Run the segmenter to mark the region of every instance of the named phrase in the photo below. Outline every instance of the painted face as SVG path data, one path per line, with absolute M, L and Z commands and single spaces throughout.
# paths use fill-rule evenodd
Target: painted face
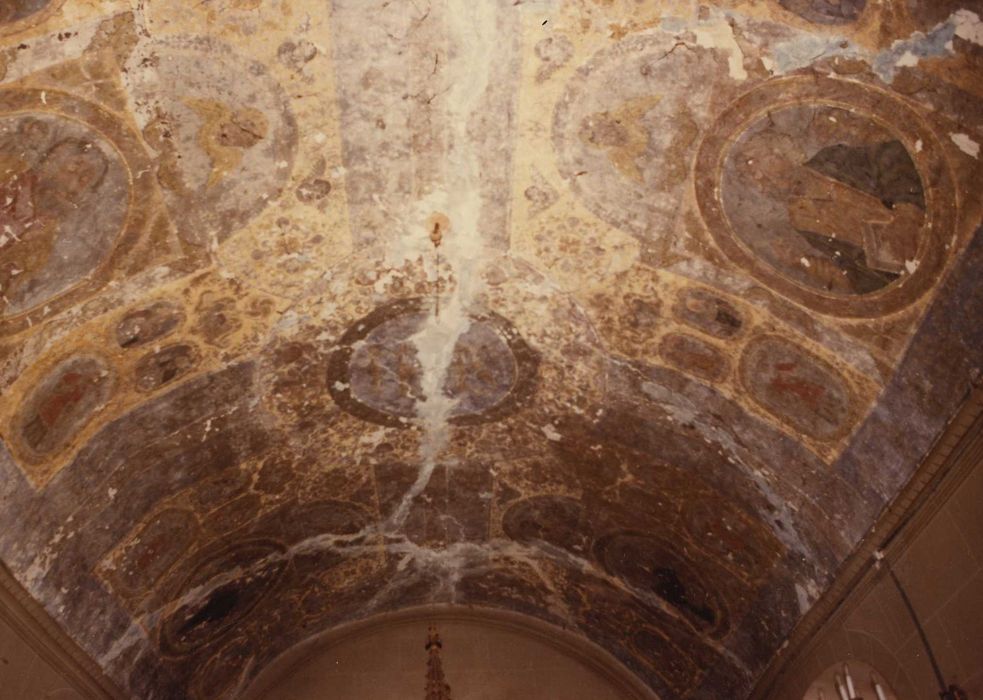
M 49 133 L 49 126 L 41 120 L 27 117 L 23 120 L 18 129 L 23 144 L 29 147 L 37 147 L 47 142 Z
M 108 163 L 104 154 L 91 142 L 75 139 L 66 139 L 52 147 L 40 165 L 42 183 L 45 191 L 59 198 L 73 202 L 83 195 L 95 189 L 103 179 L 108 168 Z

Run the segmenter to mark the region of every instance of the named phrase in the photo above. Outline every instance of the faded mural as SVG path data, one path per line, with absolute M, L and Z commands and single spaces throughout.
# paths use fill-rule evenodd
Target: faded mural
M 961 2 L 795 0 L 638 3 L 631 0 L 368 2 L 363 0 L 17 1 L 0 6 L 0 559 L 126 694 L 147 699 L 236 697 L 276 655 L 319 632 L 376 613 L 435 602 L 509 609 L 574 630 L 611 652 L 663 699 L 745 698 L 783 642 L 913 472 L 983 364 L 981 273 L 982 8 Z

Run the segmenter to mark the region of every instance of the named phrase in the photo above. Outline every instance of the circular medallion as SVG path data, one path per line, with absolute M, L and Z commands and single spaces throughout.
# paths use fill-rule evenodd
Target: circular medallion
M 225 547 L 203 556 L 176 593 L 176 608 L 161 622 L 160 643 L 162 651 L 168 655 L 179 656 L 194 652 L 224 636 L 274 589 L 281 579 L 287 565 L 282 555 L 286 549 L 280 544 L 269 540 L 252 540 Z
M 855 395 L 839 371 L 824 360 L 780 336 L 767 335 L 754 338 L 748 342 L 740 358 L 739 376 L 744 389 L 753 400 L 797 433 L 821 441 L 829 441 L 844 437 L 856 423 L 859 412 Z
M 0 5 L 0 36 L 18 33 L 29 27 L 39 24 L 50 17 L 61 5 L 64 0 L 4 0 Z
M 178 343 L 154 350 L 144 355 L 137 363 L 134 370 L 135 386 L 139 392 L 152 392 L 182 377 L 196 368 L 200 359 L 200 354 L 195 346 L 185 343 Z
M 697 630 L 715 637 L 723 636 L 729 628 L 729 616 L 723 598 L 699 572 L 693 568 L 686 557 L 667 541 L 650 534 L 631 532 L 616 532 L 600 538 L 595 545 L 594 554 L 607 572 L 622 579 L 636 589 L 656 595 Z
M 917 114 L 907 105 L 884 92 L 850 82 L 809 77 L 775 80 L 749 93 L 728 108 L 699 149 L 696 182 L 700 207 L 713 238 L 733 261 L 775 291 L 822 312 L 847 316 L 868 316 L 890 313 L 912 302 L 933 285 L 946 261 L 945 245 L 954 232 L 956 195 L 940 146 Z
M 580 555 L 584 555 L 589 547 L 591 536 L 587 516 L 581 503 L 572 498 L 564 496 L 542 495 L 522 499 L 510 505 L 503 516 L 502 525 L 505 534 L 512 539 L 522 543 L 542 541 Z
M 155 514 L 122 544 L 118 546 L 111 558 L 104 560 L 100 567 L 102 573 L 116 590 L 127 596 L 142 596 L 159 580 L 195 545 L 195 540 L 201 535 L 197 517 L 190 509 L 169 507 Z
M 145 213 L 131 206 L 136 198 L 148 196 L 149 178 L 134 182 L 133 171 L 148 164 L 135 136 L 114 117 L 89 103 L 54 91 L 0 90 L 0 318 L 18 317 L 18 327 L 28 322 L 22 317 L 44 307 L 49 314 L 67 305 L 69 296 L 96 289 L 107 281 L 107 269 L 132 246 L 143 229 Z
M 115 381 L 111 368 L 100 358 L 87 356 L 74 356 L 60 363 L 45 376 L 26 400 L 20 411 L 18 440 L 27 448 L 27 457 L 32 461 L 42 461 L 46 455 L 58 452 L 69 445 L 78 433 L 82 431 L 98 411 L 107 403 L 113 392 Z
M 692 498 L 685 502 L 681 512 L 681 522 L 690 538 L 698 547 L 714 556 L 731 572 L 751 581 L 762 581 L 770 572 L 783 551 L 782 545 L 761 521 L 723 499 Z
M 262 64 L 237 57 L 231 49 L 208 39 L 172 38 L 140 43 L 127 61 L 123 76 L 132 97 L 135 117 L 149 146 L 159 155 L 157 178 L 180 236 L 197 246 L 223 239 L 246 224 L 280 194 L 291 172 L 297 141 L 296 127 L 285 93 Z
M 560 172 L 571 188 L 596 216 L 654 245 L 673 228 L 689 178 L 689 167 L 701 128 L 708 118 L 711 101 L 723 83 L 733 84 L 726 54 L 690 44 L 679 49 L 675 35 L 658 32 L 628 38 L 594 56 L 575 74 L 554 112 L 553 140 Z
M 386 304 L 352 325 L 342 338 L 329 363 L 328 388 L 337 404 L 359 418 L 388 426 L 410 425 L 416 417 L 418 403 L 425 400 L 422 381 L 423 371 L 413 337 L 432 312 L 424 299 L 412 298 Z M 457 338 L 442 387 L 444 396 L 456 402 L 450 412 L 450 423 L 473 424 L 494 421 L 516 410 L 528 400 L 534 390 L 538 364 L 536 355 L 507 320 L 493 313 L 471 317 L 469 325 Z
M 170 301 L 158 301 L 129 312 L 120 320 L 115 329 L 115 339 L 120 348 L 128 349 L 140 347 L 163 338 L 177 330 L 185 322 L 185 315 L 183 309 L 175 303 Z

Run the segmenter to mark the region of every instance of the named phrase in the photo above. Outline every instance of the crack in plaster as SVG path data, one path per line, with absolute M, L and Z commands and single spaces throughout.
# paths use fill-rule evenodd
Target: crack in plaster
M 155 629 L 166 615 L 185 607 L 206 602 L 211 594 L 221 587 L 239 580 L 247 581 L 271 565 L 290 561 L 296 556 L 331 552 L 348 558 L 381 552 L 399 558 L 397 569 L 403 573 L 412 566 L 409 583 L 416 577 L 432 573 L 441 579 L 441 585 L 433 598 L 445 597 L 452 603 L 457 601 L 456 586 L 464 576 L 498 570 L 496 558 L 526 565 L 551 593 L 552 611 L 567 621 L 574 617 L 542 566 L 543 559 L 588 574 L 650 605 L 683 624 L 690 624 L 673 607 L 653 592 L 639 589 L 599 568 L 591 561 L 545 542 L 538 542 L 535 546 L 498 538 L 482 543 L 458 542 L 439 550 L 416 544 L 402 535 L 386 537 L 396 540 L 382 545 L 364 540 L 382 534 L 377 526 L 370 525 L 351 535 L 324 533 L 301 540 L 284 551 L 264 556 L 247 568 L 237 567 L 224 571 L 159 607 L 134 618 L 130 626 L 98 659 L 107 668 L 135 645 L 150 642 L 146 629 Z M 384 604 L 389 594 L 407 583 L 406 579 L 390 578 L 362 608 L 362 615 L 367 616 Z M 751 669 L 720 641 L 706 640 L 708 646 L 747 675 Z
M 415 483 L 404 496 L 390 522 L 397 528 L 404 523 L 412 503 L 428 484 L 440 455 L 448 442 L 450 430 L 449 419 L 458 399 L 445 395 L 444 386 L 457 344 L 470 327 L 471 312 L 483 289 L 482 270 L 485 264 L 485 246 L 479 228 L 483 205 L 481 166 L 470 132 L 490 83 L 491 62 L 487 59 L 496 51 L 499 5 L 493 0 L 447 0 L 444 19 L 450 33 L 456 40 L 449 57 L 437 64 L 447 85 L 447 111 L 451 135 L 443 173 L 444 187 L 430 193 L 419 201 L 411 220 L 416 222 L 407 233 L 414 242 L 425 246 L 430 237 L 427 222 L 432 213 L 441 212 L 450 220 L 449 229 L 435 246 L 438 256 L 456 283 L 445 298 L 438 287 L 434 310 L 424 318 L 419 329 L 411 338 L 421 369 L 422 400 L 416 402 L 417 421 L 423 431 L 421 446 L 421 468 Z M 441 270 L 437 266 L 434 280 L 439 286 Z

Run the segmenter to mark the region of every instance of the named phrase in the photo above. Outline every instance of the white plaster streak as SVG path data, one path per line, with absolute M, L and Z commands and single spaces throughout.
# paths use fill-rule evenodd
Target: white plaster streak
M 795 587 L 800 613 L 803 615 L 811 608 L 811 602 L 805 588 L 800 584 L 796 582 Z
M 949 135 L 953 143 L 962 151 L 975 159 L 979 159 L 980 149 L 980 144 L 966 134 L 960 133 L 954 133 Z
M 735 38 L 733 28 L 724 17 L 718 17 L 713 23 L 702 23 L 692 28 L 699 46 L 710 48 L 717 48 L 726 52 L 728 56 L 728 65 L 730 77 L 739 81 L 747 80 L 748 76 L 743 64 L 744 56 L 743 52 Z
M 389 520 L 389 525 L 391 529 L 399 529 L 405 522 L 413 502 L 428 485 L 431 477 L 436 466 L 436 461 L 432 458 L 428 459 L 424 458 L 421 468 L 415 481 L 411 487 L 403 496 L 399 505 L 392 515 Z
M 821 57 L 843 56 L 868 62 L 883 81 L 889 83 L 893 81 L 898 68 L 915 67 L 925 58 L 946 56 L 956 52 L 952 39 L 956 37 L 983 46 L 983 23 L 977 14 L 968 10 L 960 10 L 928 32 L 915 31 L 906 38 L 894 41 L 890 47 L 876 53 L 855 44 L 840 36 L 820 37 L 806 33 L 795 33 L 789 40 L 773 43 L 768 60 L 762 59 L 769 71 L 775 74 L 785 74 L 811 64 Z
M 107 669 L 116 659 L 120 657 L 130 648 L 137 645 L 149 646 L 149 639 L 145 629 L 136 622 L 132 622 L 124 634 L 116 639 L 110 647 L 104 653 L 99 656 L 98 661 L 100 667 Z
M 960 9 L 952 15 L 951 20 L 954 24 L 955 28 L 955 35 L 965 40 L 979 45 L 983 45 L 983 22 L 976 13 L 965 9 Z
M 498 41 L 498 3 L 493 0 L 446 0 L 444 20 L 451 42 L 451 49 L 443 67 L 442 75 L 449 88 L 445 102 L 450 135 L 444 173 L 444 188 L 427 195 L 417 204 L 408 233 L 415 243 L 430 245 L 429 216 L 438 211 L 451 221 L 433 258 L 439 254 L 440 265 L 436 270 L 437 281 L 453 278 L 455 283 L 436 303 L 412 338 L 421 369 L 421 387 L 424 397 L 416 406 L 417 420 L 423 431 L 421 446 L 421 468 L 417 479 L 392 516 L 391 524 L 398 527 L 405 520 L 412 502 L 426 487 L 450 435 L 449 420 L 457 400 L 444 394 L 444 385 L 457 343 L 470 327 L 470 312 L 483 286 L 481 273 L 485 258 L 484 244 L 479 230 L 482 208 L 482 186 L 480 162 L 469 133 L 469 126 L 477 115 L 490 82 L 490 73 Z
M 905 51 L 899 59 L 897 60 L 896 65 L 900 67 L 915 67 L 919 62 L 919 57 L 910 51 Z
M 444 584 L 434 597 L 454 600 L 454 586 L 464 574 L 477 575 L 497 569 L 504 561 L 520 563 L 529 569 L 551 593 L 550 606 L 565 618 L 571 617 L 562 596 L 542 567 L 543 561 L 551 561 L 589 574 L 658 608 L 671 617 L 681 619 L 680 613 L 653 592 L 633 587 L 620 578 L 610 575 L 590 560 L 544 542 L 525 543 L 496 538 L 483 543 L 457 542 L 439 550 L 415 544 L 403 535 L 381 535 L 373 524 L 349 536 L 323 533 L 298 541 L 284 552 L 273 553 L 244 568 L 238 567 L 228 570 L 133 620 L 129 628 L 98 659 L 104 669 L 135 645 L 149 643 L 145 630 L 158 627 L 162 618 L 183 607 L 205 604 L 214 591 L 234 581 L 248 581 L 277 564 L 289 561 L 297 555 L 311 555 L 328 550 L 349 557 L 375 556 L 382 553 L 399 560 L 398 568 L 405 575 L 391 578 L 362 609 L 367 616 L 391 602 L 389 596 L 402 590 L 407 581 L 419 576 L 437 575 Z M 740 668 L 747 668 L 739 658 L 720 643 L 707 640 L 715 650 Z

